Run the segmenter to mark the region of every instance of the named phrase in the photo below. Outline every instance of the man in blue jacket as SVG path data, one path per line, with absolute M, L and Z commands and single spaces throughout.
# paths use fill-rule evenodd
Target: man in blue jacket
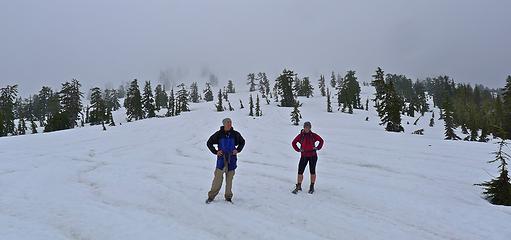
M 232 181 L 235 173 L 237 158 L 237 154 L 241 152 L 245 144 L 245 141 L 239 132 L 235 131 L 232 127 L 232 123 L 231 119 L 227 118 L 222 121 L 223 126 L 208 139 L 207 146 L 210 151 L 217 156 L 216 168 L 214 174 L 214 178 L 212 184 L 211 189 L 208 193 L 208 198 L 205 203 L 212 202 L 222 187 L 224 172 L 226 176 L 225 200 L 231 202 L 233 197 L 232 188 Z M 218 150 L 213 145 L 217 144 Z

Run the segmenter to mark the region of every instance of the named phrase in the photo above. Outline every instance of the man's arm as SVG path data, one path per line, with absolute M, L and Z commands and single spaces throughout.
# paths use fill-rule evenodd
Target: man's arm
M 216 132 L 212 135 L 211 135 L 206 144 L 208 148 L 212 153 L 216 155 L 218 152 L 218 150 L 212 145 L 217 144 L 218 144 L 218 132 Z
M 298 148 L 297 143 L 299 142 L 300 138 L 300 134 L 296 136 L 292 142 L 292 147 L 293 147 L 295 151 L 300 152 L 300 148 Z
M 238 153 L 242 151 L 245 145 L 245 140 L 238 131 L 237 136 L 237 144 L 238 144 L 236 148 L 236 150 Z

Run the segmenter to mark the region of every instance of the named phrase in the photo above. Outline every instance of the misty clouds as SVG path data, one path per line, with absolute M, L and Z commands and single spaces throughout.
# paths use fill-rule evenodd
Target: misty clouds
M 231 0 L 227 1 L 181 1 L 159 0 L 133 1 L 65 0 L 29 1 L 18 0 L 0 2 L 0 85 L 19 83 L 22 94 L 34 93 L 44 84 L 54 86 L 76 77 L 88 88 L 94 85 L 114 86 L 134 78 L 157 81 L 161 70 L 166 71 L 171 79 L 177 83 L 195 80 L 204 82 L 210 74 L 216 74 L 222 83 L 231 78 L 240 85 L 248 72 L 266 71 L 272 80 L 285 67 L 293 69 L 302 76 L 311 76 L 314 81 L 320 73 L 329 74 L 331 70 L 343 72 L 349 69 L 357 70 L 359 80 L 368 80 L 378 65 L 387 72 L 402 73 L 412 78 L 446 74 L 460 81 L 485 84 L 491 87 L 500 87 L 511 70 L 511 1 L 503 0 L 478 1 L 474 0 L 460 1 L 439 0 L 421 1 L 381 1 L 377 0 L 345 1 L 260 0 L 256 1 Z

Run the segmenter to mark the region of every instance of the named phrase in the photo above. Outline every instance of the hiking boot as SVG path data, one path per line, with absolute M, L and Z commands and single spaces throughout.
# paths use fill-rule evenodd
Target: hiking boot
M 293 194 L 297 194 L 299 192 L 297 191 L 302 191 L 301 184 L 296 184 L 295 188 L 292 192 Z

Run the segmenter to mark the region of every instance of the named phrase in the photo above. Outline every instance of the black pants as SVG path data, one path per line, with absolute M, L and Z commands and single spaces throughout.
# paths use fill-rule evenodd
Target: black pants
M 308 163 L 309 163 L 309 166 L 310 174 L 315 175 L 316 166 L 317 160 L 318 159 L 317 156 L 313 156 L 311 157 L 301 157 L 300 162 L 299 160 L 298 173 L 299 175 L 303 175 L 303 174 Z

